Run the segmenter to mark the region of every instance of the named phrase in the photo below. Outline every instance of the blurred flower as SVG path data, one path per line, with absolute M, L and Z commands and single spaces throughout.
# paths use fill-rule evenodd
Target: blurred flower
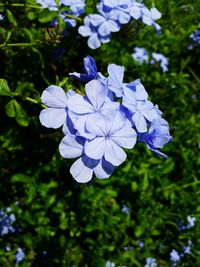
M 4 17 L 1 13 L 0 16 L 0 21 L 4 19 Z
M 15 215 L 11 213 L 12 214 L 6 214 L 11 212 L 11 209 L 9 208 L 7 208 L 7 213 L 2 211 L 0 208 L 0 235 L 2 236 L 9 233 L 10 232 L 15 232 L 15 228 L 12 225 L 15 221 L 16 220 Z
M 152 60 L 150 62 L 151 64 L 155 64 L 155 62 L 160 62 L 160 65 L 163 71 L 164 72 L 168 71 L 168 59 L 163 55 L 162 54 L 153 52 L 152 55 Z
M 188 47 L 190 49 L 192 49 L 196 46 L 200 45 L 200 29 L 195 30 L 193 33 L 189 34 L 191 35 L 189 36 L 192 42 Z
M 147 7 L 143 7 L 142 10 L 142 17 L 143 23 L 147 24 L 145 25 L 153 26 L 156 30 L 158 33 L 161 29 L 160 25 L 159 25 L 154 21 L 160 19 L 162 14 L 155 8 L 151 8 L 150 11 Z
M 156 260 L 156 259 L 150 257 L 146 259 L 146 263 L 144 267 L 157 267 Z
M 189 215 L 188 214 L 187 219 L 188 223 L 187 228 L 188 229 L 194 226 L 196 221 L 196 218 Z
M 140 63 L 144 62 L 149 63 L 148 53 L 147 52 L 145 48 L 135 47 L 134 49 L 134 53 L 132 55 L 135 60 Z
M 180 257 L 181 258 L 178 252 L 174 249 L 170 252 L 170 259 L 171 261 L 176 263 L 176 262 L 180 261 Z
M 16 264 L 20 263 L 23 259 L 24 259 L 25 255 L 22 249 L 20 247 L 17 249 L 17 253 L 15 255 Z
M 109 261 L 108 262 L 107 260 L 106 265 L 105 267 L 115 267 L 115 264 L 113 262 Z
M 121 211 L 126 214 L 129 214 L 130 210 L 124 203 L 121 210 Z

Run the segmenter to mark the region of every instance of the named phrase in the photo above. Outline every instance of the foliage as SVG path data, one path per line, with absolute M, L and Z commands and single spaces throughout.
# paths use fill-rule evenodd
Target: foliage
M 77 28 L 81 25 L 81 21 L 77 21 L 77 27 L 66 29 L 63 37 L 65 25 L 60 18 L 56 27 L 51 27 L 50 23 L 55 15 L 55 11 L 41 10 L 34 0 L 15 1 L 4 1 L 0 5 L 0 11 L 5 17 L 0 23 L 0 103 L 1 109 L 0 116 L 1 126 L 0 145 L 0 208 L 10 207 L 16 218 L 15 232 L 2 236 L 0 242 L 0 266 L 15 266 L 15 255 L 19 246 L 24 250 L 25 257 L 18 266 L 81 267 L 105 266 L 108 260 L 119 266 L 144 266 L 148 257 L 154 257 L 159 267 L 172 266 L 169 253 L 174 249 L 183 254 L 183 246 L 192 241 L 191 253 L 183 256 L 176 266 L 200 266 L 200 160 L 199 156 L 200 138 L 199 90 L 200 80 L 197 75 L 200 61 L 200 47 L 196 46 L 189 50 L 190 34 L 199 27 L 200 1 L 193 3 L 183 0 L 156 1 L 156 7 L 163 14 L 159 22 L 163 32 L 158 36 L 152 28 L 129 24 L 123 26 L 120 32 L 114 33 L 110 42 L 101 46 L 97 51 L 88 48 L 86 40 L 77 34 Z M 50 84 L 56 84 L 67 90 L 72 89 L 81 91 L 81 84 L 69 77 L 68 73 L 82 70 L 82 59 L 88 55 L 94 56 L 100 71 L 105 75 L 108 64 L 113 63 L 125 66 L 125 74 L 128 81 L 140 78 L 153 102 L 158 104 L 170 126 L 173 141 L 162 150 L 170 157 L 165 160 L 147 150 L 143 144 L 139 144 L 127 153 L 128 157 L 125 163 L 117 169 L 109 179 L 102 180 L 94 179 L 88 184 L 79 184 L 68 174 L 71 161 L 62 159 L 58 151 L 58 145 L 62 137 L 62 133 L 41 127 L 38 117 L 42 107 L 40 96 L 43 90 Z M 131 55 L 135 46 L 143 47 L 150 53 L 154 52 L 161 53 L 169 59 L 169 72 L 163 72 L 158 64 L 138 64 Z M 195 226 L 185 230 L 180 230 L 178 223 L 187 224 L 187 215 L 195 216 L 196 220 Z M 95 1 L 87 0 L 86 5 L 86 14 L 95 12 Z M 148 0 L 144 3 L 150 8 L 153 2 Z M 123 205 L 127 206 L 128 212 L 124 213 L 122 209 Z M 138 242 L 143 242 L 145 246 L 140 246 Z

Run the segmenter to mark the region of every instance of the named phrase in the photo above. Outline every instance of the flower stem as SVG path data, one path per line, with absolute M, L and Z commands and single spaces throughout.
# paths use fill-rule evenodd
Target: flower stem
M 0 47 L 6 47 L 21 46 L 32 46 L 38 44 L 36 42 L 34 43 L 6 43 L 0 44 Z
M 7 6 L 21 7 L 28 7 L 38 9 L 42 9 L 42 7 L 36 5 L 28 4 L 13 3 L 11 3 L 5 4 L 7 3 L 4 4 L 0 3 L 0 6 L 4 6 L 9 5 Z

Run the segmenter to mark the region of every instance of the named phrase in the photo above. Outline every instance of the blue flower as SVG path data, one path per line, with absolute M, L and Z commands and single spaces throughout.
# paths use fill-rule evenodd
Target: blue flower
M 181 257 L 178 252 L 174 249 L 170 252 L 170 260 L 175 263 L 179 261 L 180 261 Z
M 167 143 L 172 140 L 172 138 L 169 133 L 169 128 L 168 124 L 164 119 L 160 118 L 152 121 L 152 122 L 150 126 L 149 131 L 150 132 L 139 135 L 139 141 L 142 142 L 146 143 L 148 148 L 159 155 L 166 158 L 168 157 L 163 153 L 158 150 L 159 149 L 163 148 L 163 146 Z
M 84 74 L 76 73 L 78 72 L 69 73 L 69 75 L 81 81 L 87 81 L 87 82 L 91 80 L 99 78 L 98 77 L 98 75 L 96 63 L 94 59 L 90 56 L 88 56 L 84 58 Z
M 59 146 L 59 150 L 62 157 L 67 158 L 75 158 L 80 157 L 79 159 L 74 162 L 70 169 L 70 172 L 73 177 L 77 182 L 84 183 L 89 182 L 92 178 L 94 173 L 97 178 L 102 179 L 107 178 L 111 175 L 114 170 L 114 166 L 108 162 L 103 158 L 100 160 L 95 160 L 90 158 L 85 155 L 84 149 L 84 145 L 86 140 L 83 138 L 78 136 L 67 134 L 62 140 Z
M 88 119 L 86 123 L 86 131 L 91 133 L 96 137 L 91 140 L 87 140 L 85 144 L 85 154 L 89 157 L 96 160 L 102 159 L 104 156 L 106 161 L 110 162 L 113 166 L 118 166 L 124 162 L 126 158 L 126 154 L 122 148 L 122 147 L 127 148 L 133 148 L 136 142 L 136 132 L 132 129 L 131 125 L 120 111 L 108 110 L 104 115 L 100 114 L 95 114 Z
M 16 264 L 20 263 L 25 257 L 25 255 L 22 249 L 20 247 L 17 249 L 17 253 L 15 255 Z
M 143 7 L 142 10 L 142 17 L 143 23 L 147 24 L 145 25 L 153 26 L 156 30 L 158 33 L 161 29 L 161 28 L 155 21 L 155 20 L 160 19 L 162 14 L 155 8 L 151 8 L 150 11 L 147 7 Z
M 36 0 L 37 3 L 41 5 L 42 5 L 43 8 L 49 8 L 47 9 L 52 10 L 57 11 L 58 9 L 57 4 L 56 6 L 55 0 Z
M 146 259 L 146 263 L 144 267 L 157 267 L 156 260 L 156 259 L 149 257 Z
M 153 64 L 156 62 L 160 62 L 160 65 L 163 71 L 164 72 L 168 71 L 168 59 L 163 55 L 162 54 L 153 52 L 152 55 L 152 59 L 150 63 Z
M 189 36 L 192 41 L 192 45 L 191 43 L 188 48 L 191 49 L 195 47 L 196 46 L 200 45 L 200 30 L 199 29 L 195 30 L 193 33 L 189 34 L 191 35 Z
M 10 232 L 15 232 L 15 228 L 12 225 L 15 221 L 16 220 L 15 215 L 11 213 L 12 214 L 8 214 L 11 212 L 10 208 L 6 210 L 8 211 L 6 212 L 2 212 L 4 211 L 0 209 L 0 235 L 2 236 L 8 234 Z
M 196 220 L 196 218 L 189 215 L 187 217 L 188 225 L 186 226 L 187 228 L 188 229 L 192 227 L 194 227 Z
M 130 9 L 129 13 L 130 11 L 130 16 L 135 19 L 137 20 L 141 18 L 142 16 L 142 9 L 144 6 L 144 4 L 133 1 L 131 3 Z
M 134 53 L 132 55 L 135 60 L 140 63 L 145 62 L 145 63 L 149 63 L 149 59 L 148 54 L 145 48 L 135 47 L 134 49 Z
M 1 13 L 0 15 L 0 21 L 5 19 L 4 18 L 4 17 Z
M 144 100 L 142 99 L 138 100 L 136 95 L 134 91 L 127 88 L 124 90 L 124 94 L 122 102 L 123 106 L 125 106 L 129 111 L 132 117 L 132 120 L 136 128 L 139 133 L 143 133 L 147 132 L 148 122 L 151 122 L 159 117 L 157 112 L 155 108 L 154 107 L 153 103 L 145 99 Z M 146 96 L 145 94 L 144 97 Z

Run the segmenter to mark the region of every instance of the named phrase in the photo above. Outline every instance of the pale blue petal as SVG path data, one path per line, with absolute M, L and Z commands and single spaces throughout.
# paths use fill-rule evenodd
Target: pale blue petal
M 99 26 L 98 31 L 99 35 L 102 36 L 106 36 L 110 35 L 111 31 L 111 30 L 107 21 L 105 21 Z
M 72 135 L 66 135 L 61 141 L 60 146 L 59 144 L 59 149 L 60 153 L 63 158 L 76 158 L 81 156 L 83 152 L 83 144 L 78 143 L 76 139 L 76 136 Z
M 144 24 L 145 22 L 145 24 L 150 26 L 154 23 L 153 22 L 152 18 L 147 16 L 143 16 L 142 19 Z
M 99 110 L 105 101 L 107 94 L 107 88 L 103 86 L 101 82 L 98 80 L 93 80 L 89 82 L 88 82 L 85 87 L 86 93 L 87 96 L 96 111 L 98 111 Z
M 112 140 L 113 141 L 120 146 L 130 149 L 133 148 L 136 142 L 137 135 L 134 129 L 133 129 L 129 126 L 125 126 L 116 132 L 110 137 Z
M 105 116 L 107 127 L 109 130 L 109 135 L 112 135 L 117 131 L 122 128 L 125 124 L 125 118 L 123 114 L 119 111 L 109 111 L 107 115 L 108 116 Z
M 117 97 L 121 97 L 123 93 L 122 90 L 122 83 L 124 75 L 124 67 L 113 64 L 110 64 L 108 67 L 109 78 L 108 79 L 108 85 L 109 89 L 115 93 Z
M 155 8 L 151 8 L 150 10 L 153 21 L 154 20 L 160 19 L 162 14 Z
M 100 26 L 104 21 L 105 23 L 105 18 L 102 16 L 98 14 L 91 14 L 90 16 L 89 14 L 90 21 L 92 25 L 96 27 Z
M 86 166 L 83 162 L 82 157 L 80 158 L 74 162 L 70 169 L 70 172 L 73 177 L 77 182 L 81 183 L 85 183 L 89 182 L 92 178 L 93 174 L 93 169 L 90 168 Z
M 67 97 L 65 91 L 60 87 L 53 85 L 52 85 L 43 91 L 41 98 L 42 103 L 48 106 L 49 107 L 61 108 L 65 108 L 67 105 Z
M 114 142 L 110 140 L 108 140 L 106 141 L 105 152 L 105 157 L 106 161 L 110 162 L 112 165 L 117 166 L 118 166 L 124 162 L 126 158 L 126 154 L 120 146 L 119 146 Z
M 103 137 L 98 137 L 90 141 L 86 141 L 85 146 L 85 154 L 89 157 L 96 160 L 101 159 L 103 157 L 105 150 L 105 138 Z
M 67 117 L 67 113 L 65 109 L 47 108 L 45 109 L 43 109 L 40 113 L 39 118 L 42 125 L 48 128 L 53 128 L 55 129 L 61 127 L 65 122 Z
M 73 112 L 79 114 L 88 114 L 94 112 L 94 110 L 91 104 L 87 101 L 85 99 L 83 96 L 77 94 L 75 95 L 70 97 L 68 101 L 68 109 Z
M 102 137 L 106 136 L 107 132 L 107 121 L 106 121 L 101 113 L 95 113 L 88 117 L 88 118 L 85 126 L 88 131 L 96 136 L 100 136 Z
M 94 172 L 96 177 L 100 179 L 104 179 L 110 177 L 110 174 L 111 176 L 115 168 L 113 165 L 105 160 L 104 157 L 103 157 L 99 164 L 94 168 Z
M 108 27 L 109 27 L 111 32 L 118 32 L 120 29 L 120 27 L 118 23 L 113 20 L 108 20 L 107 24 L 108 22 Z
M 138 132 L 142 133 L 147 132 L 147 124 L 145 119 L 143 115 L 138 111 L 137 112 L 133 114 L 132 119 L 135 124 L 136 128 L 138 131 Z
M 78 28 L 78 30 L 79 34 L 83 36 L 83 37 L 87 37 L 92 35 L 93 33 L 91 29 L 87 26 L 83 26 L 85 25 L 81 26 Z
M 91 133 L 90 132 L 86 130 L 86 121 L 87 121 L 89 117 L 93 115 L 93 113 L 91 114 L 79 117 L 77 120 L 75 124 L 75 128 L 76 128 L 78 132 L 77 131 L 77 135 L 79 135 L 87 139 L 91 140 L 95 138 L 96 136 L 95 134 Z
M 88 42 L 87 42 L 89 47 L 93 49 L 96 49 L 100 47 L 101 46 L 101 42 L 99 41 L 97 33 L 95 33 L 89 37 Z

